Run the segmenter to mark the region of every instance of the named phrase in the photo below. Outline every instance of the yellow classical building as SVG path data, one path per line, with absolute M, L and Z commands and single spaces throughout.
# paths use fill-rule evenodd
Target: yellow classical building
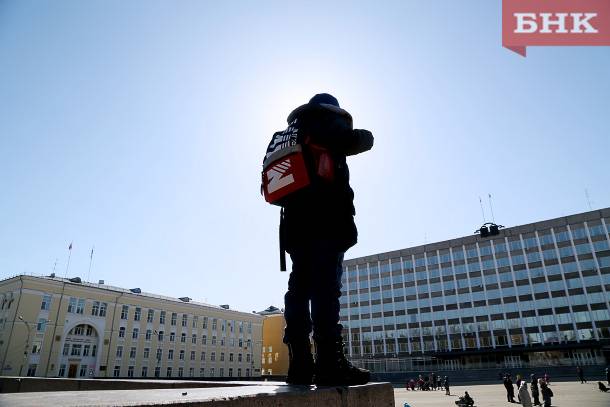
M 228 306 L 216 306 L 195 302 L 188 297 L 174 298 L 142 292 L 139 288 L 127 289 L 106 285 L 83 282 L 78 278 L 37 277 L 21 275 L 0 281 L 0 375 L 20 375 L 50 377 L 204 377 L 208 378 L 261 376 L 263 316 L 230 310 Z
M 285 325 L 285 320 L 282 311 L 275 307 L 271 306 L 258 314 L 266 316 L 263 322 L 263 342 L 261 364 L 262 369 L 261 374 L 264 375 L 284 376 L 288 374 L 289 359 L 289 353 L 287 345 L 283 343 L 283 337 Z

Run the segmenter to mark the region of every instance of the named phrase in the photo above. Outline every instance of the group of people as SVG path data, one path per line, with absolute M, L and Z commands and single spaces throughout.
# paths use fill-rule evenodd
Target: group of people
M 517 394 L 518 402 L 522 404 L 523 407 L 542 406 L 543 405 L 540 401 L 541 397 L 545 407 L 551 407 L 551 399 L 554 395 L 549 386 L 548 376 L 545 374 L 545 378 L 537 378 L 535 374 L 531 374 L 529 384 L 530 382 L 531 396 L 528 387 L 528 381 L 521 378 L 521 376 L 517 374 L 515 382 L 517 389 Z M 503 376 L 503 383 L 507 393 L 507 401 L 511 403 L 516 403 L 514 387 L 510 373 Z
M 432 372 L 429 376 L 425 376 L 419 375 L 418 379 L 411 379 L 407 381 L 406 385 L 406 389 L 413 391 L 418 390 L 422 391 L 441 390 L 444 388 L 446 392 L 446 395 L 449 395 L 449 381 L 448 376 L 443 377 L 439 376 Z

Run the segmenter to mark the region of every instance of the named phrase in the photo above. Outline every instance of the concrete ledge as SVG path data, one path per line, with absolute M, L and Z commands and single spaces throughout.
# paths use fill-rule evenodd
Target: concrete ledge
M 166 405 L 190 407 L 199 406 L 261 407 L 266 406 L 299 407 L 363 407 L 367 406 L 394 407 L 394 394 L 392 386 L 388 383 L 372 383 L 362 386 L 340 387 L 291 386 L 285 385 L 254 385 L 233 387 L 133 390 L 113 390 L 74 392 L 67 391 L 43 393 L 39 392 L 4 394 L 0 395 L 0 406 L 29 407 L 48 405 L 55 407 L 99 406 L 162 406 Z
M 13 377 L 5 376 L 0 378 L 0 393 L 35 392 L 70 391 L 117 390 L 155 389 L 172 388 L 197 388 L 220 387 L 230 387 L 254 385 L 277 384 L 283 384 L 283 383 L 248 381 L 206 381 L 184 380 L 140 380 L 118 379 L 78 379 L 56 378 L 26 377 Z

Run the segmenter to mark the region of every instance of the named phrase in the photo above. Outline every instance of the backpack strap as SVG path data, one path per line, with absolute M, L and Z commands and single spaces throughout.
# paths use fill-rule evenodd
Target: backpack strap
M 285 272 L 286 270 L 286 266 L 285 243 L 285 234 L 284 213 L 284 209 L 282 206 L 280 213 L 279 236 L 280 259 L 280 271 Z

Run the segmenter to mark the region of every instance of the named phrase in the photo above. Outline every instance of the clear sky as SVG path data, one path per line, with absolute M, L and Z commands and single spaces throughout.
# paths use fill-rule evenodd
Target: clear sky
M 49 274 L 57 258 L 56 274 L 65 275 L 69 242 L 74 241 L 69 276 L 87 277 L 91 246 L 96 245 L 90 280 L 172 296 L 185 296 L 246 311 L 260 310 L 271 304 L 282 307 L 288 273 L 279 273 L 277 233 L 279 209 L 265 203 L 259 193 L 261 160 L 272 132 L 285 128 L 288 113 L 316 93 L 331 92 L 354 117 L 354 126 L 371 130 L 376 137 L 373 151 L 349 159 L 356 199 L 359 244 L 346 253 L 347 259 L 471 234 L 483 222 L 478 197 L 492 193 L 496 223 L 512 226 L 588 210 L 586 188 L 593 208 L 610 207 L 610 47 L 531 47 L 526 59 L 501 47 L 501 0 L 338 2 L 232 1 L 0 1 L 0 278 L 22 273 Z

